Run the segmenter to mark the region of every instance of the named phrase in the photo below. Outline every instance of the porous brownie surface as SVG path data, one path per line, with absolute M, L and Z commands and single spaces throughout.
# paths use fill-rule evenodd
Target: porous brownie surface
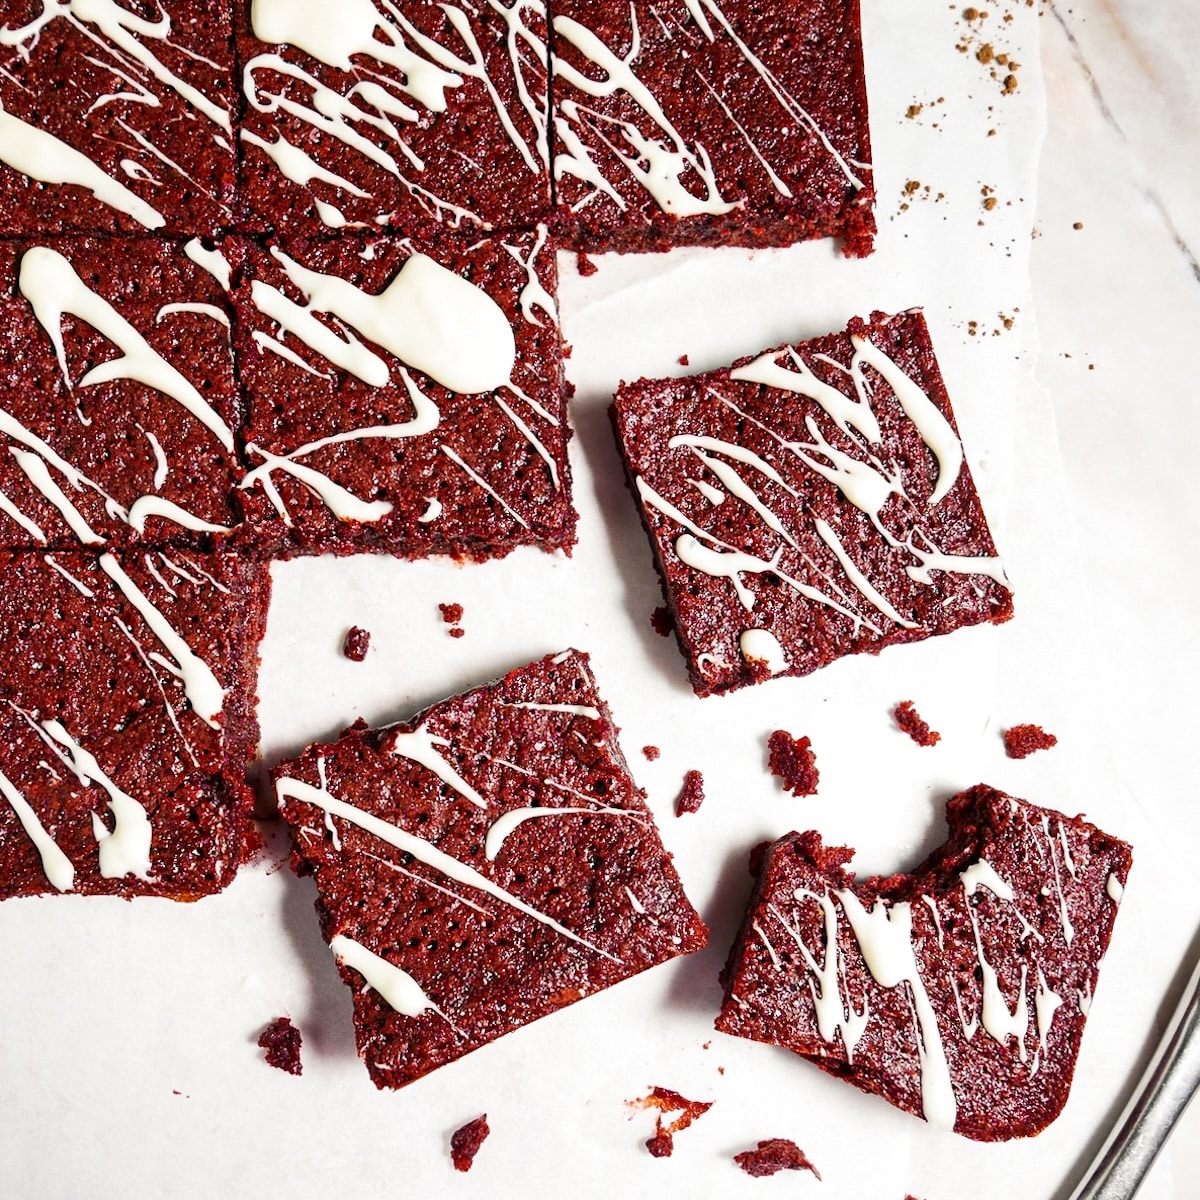
M 554 167 L 557 229 L 566 244 L 581 250 L 649 251 L 684 244 L 767 246 L 831 236 L 842 238 L 847 254 L 868 254 L 874 233 L 872 172 L 858 0 L 811 0 L 801 5 L 714 0 L 561 0 L 552 4 Z
M 0 897 L 62 892 L 194 898 L 221 890 L 234 875 L 247 842 L 251 796 L 245 773 L 259 736 L 254 710 L 258 643 L 264 629 L 269 591 L 268 568 L 233 555 L 179 551 L 130 555 L 0 553 L 0 822 Z
M 411 558 L 437 553 L 477 559 L 504 554 L 521 543 L 566 548 L 574 539 L 561 349 L 554 299 L 555 261 L 543 230 L 465 245 L 456 241 L 427 242 L 346 234 L 333 243 L 281 238 L 265 248 L 239 238 L 234 253 L 245 262 L 234 290 L 239 371 L 250 413 L 243 440 L 250 470 L 240 486 L 254 546 L 275 554 L 378 549 Z
M 0 205 L 6 234 L 40 234 L 75 230 L 209 234 L 233 222 L 237 168 L 234 144 L 235 78 L 231 4 L 180 0 L 133 6 L 112 0 L 91 0 L 86 4 L 57 0 L 9 0 L 0 11 Z
M 1011 617 L 1012 598 L 973 483 L 923 317 L 916 311 L 852 322 L 846 332 L 780 348 L 704 375 L 621 385 L 612 411 L 617 436 L 652 545 L 693 688 L 702 695 L 729 690 L 776 675 L 803 675 L 840 657 Z
M 243 473 L 235 448 L 235 431 L 243 421 L 230 344 L 231 309 L 220 283 L 192 260 L 184 246 L 155 238 L 121 239 L 86 236 L 0 242 L 0 429 L 10 453 L 0 454 L 0 547 L 67 548 L 108 543 L 203 546 L 226 537 L 241 520 L 233 489 Z
M 503 1035 L 647 968 L 703 946 L 707 932 L 688 900 L 617 744 L 611 717 L 596 692 L 585 654 L 569 651 L 516 670 L 497 682 L 434 705 L 411 722 L 374 731 L 357 725 L 332 744 L 315 745 L 271 773 L 283 817 L 292 830 L 295 869 L 315 876 L 322 929 L 352 989 L 359 1052 L 377 1086 L 398 1087 Z
M 491 2 L 408 0 L 402 5 L 366 0 L 303 4 L 290 0 L 256 0 L 239 8 L 238 42 L 243 90 L 241 200 L 250 227 L 312 233 L 358 222 L 411 234 L 449 228 L 474 236 L 488 230 L 530 229 L 550 213 L 546 20 L 543 0 Z
M 823 846 L 817 833 L 790 834 L 760 852 L 756 886 L 724 976 L 726 995 L 716 1026 L 722 1031 L 791 1049 L 829 1072 L 926 1120 L 980 1141 L 1035 1135 L 1057 1116 L 1067 1099 L 1087 1014 L 1131 862 L 1131 848 L 1078 817 L 1071 819 L 980 784 L 947 802 L 948 841 L 910 874 L 855 880 L 848 866 L 853 850 Z

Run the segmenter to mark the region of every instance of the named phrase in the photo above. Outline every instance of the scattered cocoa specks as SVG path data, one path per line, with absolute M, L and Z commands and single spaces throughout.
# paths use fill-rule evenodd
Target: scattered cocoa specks
M 913 103 L 908 108 L 905 115 L 909 119 L 914 119 L 921 114 L 924 106 L 919 103 Z
M 458 603 L 439 603 L 438 608 L 441 613 L 443 622 L 453 627 L 447 631 L 450 636 L 457 638 L 464 636 L 465 631 L 460 624 L 464 614 L 464 607 Z
M 975 320 L 969 320 L 967 326 L 969 335 L 973 337 L 977 335 L 979 331 L 979 323 Z
M 984 43 L 977 51 L 975 57 L 981 63 L 986 64 L 992 61 L 996 56 L 991 43 Z
M 642 752 L 647 761 L 656 761 L 660 756 L 660 748 L 654 745 L 646 745 L 642 747 Z
M 1054 747 L 1057 743 L 1057 737 L 1045 731 L 1037 724 L 1019 724 L 1003 731 L 1003 739 L 1007 756 L 1014 759 L 1023 759 L 1037 751 Z
M 484 1141 L 491 1131 L 484 1114 L 456 1130 L 451 1137 L 451 1156 L 454 1167 L 457 1171 L 464 1172 L 470 1170 L 475 1157 Z
M 592 259 L 588 257 L 585 253 L 579 252 L 576 257 L 576 266 L 578 274 L 583 277 L 588 277 L 595 274 L 598 268 Z
M 1079 221 L 1073 223 L 1072 228 L 1077 231 L 1082 230 L 1084 226 L 1083 222 Z
M 983 206 L 985 210 L 990 211 L 994 210 L 997 206 L 999 202 L 995 196 L 988 196 L 983 201 Z
M 821 1175 L 799 1147 L 791 1139 L 773 1138 L 758 1142 L 757 1149 L 742 1152 L 734 1156 L 734 1161 L 748 1174 L 755 1177 L 761 1177 L 773 1175 L 782 1170 L 807 1170 L 813 1173 L 817 1180 L 821 1180 Z
M 918 181 L 909 180 L 902 189 L 898 212 L 908 211 L 912 204 L 918 201 L 932 201 L 936 203 L 941 201 L 946 197 L 943 192 L 934 193 L 930 184 L 922 184 Z
M 674 629 L 674 619 L 669 609 L 664 606 L 658 606 L 653 611 L 650 618 L 650 623 L 655 632 L 663 637 L 669 637 Z
M 896 705 L 892 713 L 898 728 L 907 734 L 920 746 L 927 747 L 937 744 L 941 739 L 941 734 L 933 730 L 917 711 L 912 700 L 905 700 Z
M 658 1109 L 655 1135 L 646 1141 L 647 1150 L 655 1157 L 669 1157 L 673 1152 L 673 1137 L 686 1128 L 709 1109 L 713 1102 L 691 1101 L 674 1090 L 654 1086 L 647 1097 L 626 1103 L 633 1109 Z M 673 1120 L 665 1123 L 664 1116 L 673 1113 L 680 1114 Z
M 698 770 L 690 770 L 685 774 L 683 787 L 676 800 L 675 811 L 676 816 L 680 817 L 686 813 L 694 813 L 699 810 L 704 800 L 704 782 L 702 773 Z
M 912 196 L 919 190 L 921 186 L 920 181 L 916 180 L 910 180 L 905 183 L 904 191 L 905 195 Z
M 973 6 L 968 6 L 963 11 L 962 16 L 964 20 L 970 23 L 986 18 L 988 13 L 984 12 L 981 13 L 979 9 Z
M 799 796 L 816 795 L 819 780 L 819 772 L 816 766 L 816 757 L 811 748 L 811 740 L 807 736 L 795 738 L 784 730 L 775 730 L 768 738 L 768 767 L 771 773 L 780 779 L 784 790 Z
M 265 1060 L 268 1065 L 294 1075 L 302 1074 L 301 1054 L 302 1038 L 300 1030 L 294 1026 L 289 1017 L 280 1017 L 270 1023 L 260 1034 L 257 1045 L 266 1051 Z
M 360 627 L 355 626 L 348 629 L 344 636 L 342 648 L 343 655 L 348 659 L 355 662 L 363 662 L 368 652 L 370 641 L 370 632 Z

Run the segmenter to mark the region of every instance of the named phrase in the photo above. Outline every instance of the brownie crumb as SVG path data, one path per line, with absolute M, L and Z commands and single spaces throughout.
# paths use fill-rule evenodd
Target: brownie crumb
M 486 1113 L 455 1130 L 451 1138 L 451 1155 L 454 1167 L 458 1171 L 465 1172 L 469 1170 L 478 1151 L 490 1132 Z
M 455 626 L 448 631 L 449 635 L 454 638 L 460 638 L 464 636 L 465 630 L 460 626 Z
M 647 761 L 656 761 L 660 756 L 661 751 L 656 745 L 647 745 L 642 748 L 642 752 Z
M 757 1149 L 750 1151 L 745 1151 L 734 1156 L 734 1160 L 747 1174 L 757 1177 L 773 1175 L 782 1170 L 810 1170 L 819 1181 L 821 1176 L 818 1170 L 807 1158 L 801 1149 L 791 1139 L 773 1138 L 758 1142 Z
M 689 770 L 685 775 L 683 787 L 676 801 L 675 811 L 677 817 L 698 811 L 704 801 L 704 782 L 702 773 L 697 770 Z
M 342 650 L 345 657 L 356 662 L 363 662 L 369 650 L 370 638 L 370 632 L 360 627 L 355 626 L 348 629 L 344 637 Z
M 770 734 L 768 742 L 769 755 L 768 764 L 770 772 L 780 778 L 784 789 L 798 796 L 816 795 L 819 778 L 815 756 L 811 748 L 811 740 L 807 737 L 794 738 L 784 730 L 776 730 Z
M 674 619 L 669 609 L 664 606 L 657 606 L 651 615 L 650 622 L 653 629 L 662 637 L 669 637 L 674 630 Z
M 579 252 L 576 257 L 576 265 L 579 276 L 588 277 L 595 274 L 598 268 L 594 262 L 585 253 Z
M 280 1017 L 267 1026 L 259 1036 L 258 1046 L 266 1050 L 265 1059 L 268 1065 L 295 1075 L 302 1074 L 301 1053 L 302 1038 L 300 1030 L 286 1017 Z
M 1045 731 L 1037 724 L 1020 724 L 1003 731 L 1003 738 L 1007 756 L 1014 759 L 1022 759 L 1039 750 L 1051 748 L 1057 744 L 1057 737 Z
M 438 607 L 441 613 L 443 622 L 453 627 L 447 631 L 451 637 L 460 638 L 464 636 L 465 630 L 461 628 L 460 623 L 464 614 L 464 607 L 458 603 L 440 603 Z
M 658 1110 L 655 1135 L 646 1141 L 646 1147 L 653 1157 L 670 1157 L 673 1151 L 673 1136 L 686 1128 L 711 1107 L 712 1102 L 690 1100 L 673 1090 L 654 1086 L 648 1096 L 636 1101 L 628 1102 L 631 1107 Z M 673 1113 L 680 1114 L 668 1122 L 664 1122 L 664 1116 Z
M 689 355 L 685 354 L 679 355 L 678 361 L 679 365 L 686 367 L 690 365 Z
M 926 721 L 920 716 L 911 700 L 905 700 L 896 705 L 892 714 L 898 727 L 912 738 L 919 746 L 932 746 L 941 740 L 941 734 L 931 729 Z

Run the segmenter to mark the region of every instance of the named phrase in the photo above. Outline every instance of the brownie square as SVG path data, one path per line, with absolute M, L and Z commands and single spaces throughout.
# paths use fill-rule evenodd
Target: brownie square
M 4 5 L 0 41 L 0 210 L 5 216 L 5 234 L 27 235 L 73 231 L 107 231 L 211 234 L 234 219 L 236 157 L 233 142 L 235 79 L 231 8 L 227 5 L 178 0 L 167 8 L 153 4 L 130 7 L 111 0 L 96 0 L 85 6 L 37 0 L 10 0 Z
M 254 712 L 258 643 L 264 630 L 269 591 L 269 568 L 227 553 L 205 555 L 181 550 L 133 555 L 0 552 L 0 828 L 0 898 L 68 891 L 84 894 L 154 895 L 185 901 L 222 890 L 233 877 L 249 843 L 252 798 L 245 774 L 259 734 Z
M 552 6 L 552 110 L 554 114 L 556 230 L 566 244 L 581 250 L 654 251 L 687 244 L 761 246 L 784 245 L 811 238 L 839 237 L 847 255 L 869 254 L 874 236 L 874 195 L 858 0 L 806 0 L 798 4 L 757 4 L 749 0 L 561 0 Z
M 790 1049 L 825 1070 L 930 1122 L 976 1140 L 990 1141 L 1035 1135 L 1056 1117 L 1067 1100 L 1088 1011 L 1132 860 L 1129 846 L 1091 825 L 980 785 L 947 801 L 948 840 L 910 874 L 855 880 L 847 865 L 853 850 L 823 846 L 817 833 L 791 834 L 756 852 L 757 883 L 723 978 L 726 991 L 717 1029 Z
M 321 928 L 353 993 L 357 1046 L 377 1087 L 399 1087 L 503 1035 L 659 963 L 703 947 L 707 931 L 689 902 L 621 753 L 610 714 L 599 696 L 584 653 L 567 651 L 512 672 L 497 682 L 434 705 L 409 722 L 373 731 L 359 722 L 334 743 L 313 746 L 272 772 L 282 816 L 292 830 L 295 870 L 315 876 Z
M 546 25 L 544 0 L 442 4 L 432 0 L 353 0 L 347 3 L 296 3 L 292 0 L 238 0 L 238 42 L 245 107 L 241 125 L 241 194 L 247 220 L 256 228 L 309 234 L 350 224 L 427 234 L 440 228 L 472 234 L 532 227 L 550 215 Z
M 555 260 L 544 230 L 499 241 L 432 243 L 348 233 L 333 243 L 283 238 L 266 248 L 246 242 L 244 272 L 235 287 L 237 358 L 249 410 L 244 452 L 251 468 L 240 487 L 254 543 L 274 554 L 383 551 L 410 558 L 440 553 L 473 560 L 502 555 L 521 544 L 564 549 L 574 541 L 561 344 L 555 311 Z
M 192 260 L 186 247 L 154 238 L 78 237 L 6 242 L 0 248 L 0 424 L 8 453 L 0 454 L 0 547 L 61 548 L 125 544 L 205 546 L 228 535 L 241 519 L 233 492 L 243 472 L 236 453 L 234 430 L 242 420 L 230 342 L 232 310 L 219 283 Z
M 612 411 L 618 439 L 652 545 L 694 691 L 701 695 L 722 692 L 777 675 L 803 675 L 836 659 L 1012 616 L 1012 599 L 962 449 L 950 403 L 922 315 L 912 312 L 852 321 L 846 332 L 772 350 L 704 375 L 621 385 Z

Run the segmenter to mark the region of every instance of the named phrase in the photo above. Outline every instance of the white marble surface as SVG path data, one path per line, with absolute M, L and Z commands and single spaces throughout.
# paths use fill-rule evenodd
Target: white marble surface
M 1138 882 L 1146 901 L 1146 942 L 1154 967 L 1144 983 L 1163 1020 L 1169 1015 L 1200 941 L 1200 807 L 1197 803 L 1195 752 L 1200 716 L 1200 642 L 1195 615 L 1200 572 L 1200 498 L 1194 486 L 1200 429 L 1193 350 L 1200 324 L 1200 75 L 1193 52 L 1200 35 L 1200 7 L 1127 0 L 1069 6 L 1057 0 L 1043 13 L 1041 42 L 1050 118 L 1042 162 L 1031 276 L 1043 348 L 1037 374 L 1052 398 L 1086 580 L 1094 679 L 1106 704 L 1118 782 L 1150 834 L 1136 845 Z M 1146 1188 L 1162 1182 L 1180 1199 L 1200 1196 L 1200 1104 L 1191 1105 L 1171 1146 L 1171 1160 L 1155 1167 Z
M 683 876 L 714 929 L 712 950 L 639 978 L 500 1042 L 396 1095 L 376 1094 L 354 1056 L 348 1002 L 311 917 L 311 888 L 282 871 L 250 870 L 224 896 L 196 905 L 94 903 L 68 898 L 0 910 L 0 1191 L 30 1200 L 99 1193 L 118 1175 L 128 1196 L 270 1195 L 285 1181 L 293 1196 L 746 1196 L 807 1192 L 843 1200 L 1038 1198 L 1062 1200 L 1150 1050 L 1200 927 L 1200 818 L 1190 759 L 1200 712 L 1195 604 L 1200 501 L 1191 487 L 1198 429 L 1188 351 L 1200 319 L 1198 165 L 1176 147 L 1196 142 L 1200 96 L 1187 51 L 1200 17 L 1127 0 L 1048 8 L 1013 34 L 1026 49 L 1039 26 L 1049 114 L 1039 181 L 1033 179 L 1042 113 L 1036 59 L 1022 64 L 1020 92 L 997 104 L 995 80 L 953 45 L 963 26 L 956 9 L 866 0 L 883 230 L 876 259 L 848 264 L 818 245 L 758 256 L 686 254 L 645 263 L 607 261 L 588 291 L 568 280 L 563 306 L 576 351 L 580 546 L 573 561 L 521 555 L 479 569 L 367 559 L 293 564 L 280 573 L 263 686 L 267 757 L 286 753 L 359 713 L 382 721 L 572 640 L 589 651 Z M 978 478 L 1019 582 L 1017 619 L 1001 630 L 973 630 L 714 702 L 695 702 L 673 647 L 650 634 L 645 617 L 659 600 L 648 553 L 618 473 L 603 414 L 605 390 L 622 374 L 667 370 L 684 351 L 702 368 L 783 338 L 824 332 L 863 307 L 926 304 Z M 716 974 L 744 896 L 744 848 L 799 823 L 859 847 L 863 870 L 911 865 L 939 837 L 936 802 L 981 778 L 1071 811 L 1081 808 L 1135 843 L 1137 861 L 1067 1112 L 1034 1142 L 984 1148 L 933 1131 L 778 1052 L 712 1034 Z M 760 771 L 761 738 L 785 712 L 822 752 L 823 794 L 801 810 Z M 645 1118 L 627 1122 L 624 1103 L 655 1083 L 718 1102 L 665 1163 L 647 1158 Z M 758 1136 L 794 1135 L 826 1174 L 749 1181 L 727 1159 Z M 1142 1200 L 1200 1196 L 1200 1110 L 1147 1183 Z M 259 1028 L 286 1011 L 306 1032 L 306 1074 L 300 1081 L 263 1067 L 253 1044 Z M 1065 736 L 1059 749 L 1021 765 L 1003 760 L 995 725 L 1038 718 Z M 919 685 L 919 706 L 946 735 L 933 759 L 888 728 L 887 707 Z M 484 1107 L 496 1130 L 470 1176 L 455 1176 L 444 1159 L 447 1133 Z M 710 797 L 694 820 L 668 816 L 683 768 L 704 768 Z M 373 629 L 376 649 L 362 668 L 336 656 L 337 637 L 349 622 Z M 898 209 L 903 182 L 915 172 L 951 197 Z M 449 640 L 434 605 L 465 601 L 467 637 Z M 999 185 L 1001 207 L 980 227 L 980 185 Z M 906 121 L 905 106 L 945 94 L 949 102 Z M 640 763 L 638 746 L 662 745 L 659 763 Z M 997 311 L 1024 316 L 993 337 Z M 952 688 L 956 671 L 984 685 Z

